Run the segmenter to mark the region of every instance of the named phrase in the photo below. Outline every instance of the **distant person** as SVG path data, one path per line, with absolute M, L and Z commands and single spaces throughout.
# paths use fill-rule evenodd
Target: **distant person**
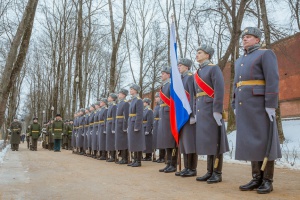
M 30 125 L 30 135 L 32 139 L 32 151 L 37 151 L 37 143 L 39 136 L 40 138 L 41 132 L 41 127 L 39 123 L 38 122 L 38 118 L 34 117 L 36 118 L 33 118 L 33 124 Z
M 233 97 L 232 106 L 236 115 L 236 148 L 235 159 L 240 160 L 247 160 L 251 161 L 252 175 L 252 180 L 248 183 L 238 188 L 243 191 L 248 191 L 256 189 L 257 193 L 262 194 L 269 193 L 273 190 L 274 160 L 281 157 L 281 152 L 279 143 L 278 132 L 276 123 L 275 110 L 278 106 L 279 79 L 278 70 L 278 65 L 276 56 L 272 50 L 266 49 L 260 49 L 261 33 L 260 29 L 253 27 L 246 27 L 242 33 L 242 38 L 244 54 L 235 61 L 235 73 L 233 87 Z M 261 170 L 264 158 L 268 153 L 268 160 L 264 171 Z
M 52 131 L 54 142 L 54 152 L 60 152 L 60 151 L 62 136 L 64 128 L 64 122 L 63 122 L 60 114 L 57 114 L 55 119 L 52 125 Z
M 27 147 L 29 150 L 30 146 L 30 125 L 29 125 L 26 130 L 26 135 Z
M 21 135 L 22 125 L 20 121 L 19 122 L 17 117 L 14 117 L 14 119 L 10 126 L 10 130 L 11 130 L 10 134 L 11 136 L 10 140 L 11 146 L 12 151 L 17 151 L 19 150 L 19 146 L 21 138 Z

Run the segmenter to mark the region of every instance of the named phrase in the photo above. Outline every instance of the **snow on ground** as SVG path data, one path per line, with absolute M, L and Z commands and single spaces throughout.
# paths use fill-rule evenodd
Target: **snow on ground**
M 8 145 L 4 148 L 2 150 L 2 147 L 4 143 L 4 141 L 2 140 L 0 140 L 0 165 L 2 163 L 6 153 L 9 147 L 9 145 Z
M 285 139 L 285 140 L 283 144 L 281 144 L 282 158 L 277 160 L 276 161 L 276 167 L 285 168 L 296 169 L 300 169 L 300 121 L 299 119 L 293 120 L 294 119 L 284 120 L 284 118 L 282 122 Z M 224 162 L 234 163 L 245 164 L 249 164 L 250 166 L 250 162 L 244 161 L 240 161 L 234 160 L 235 154 L 236 132 L 236 131 L 231 132 L 228 136 L 229 147 L 230 151 L 224 154 Z M 204 160 L 204 157 L 200 158 Z

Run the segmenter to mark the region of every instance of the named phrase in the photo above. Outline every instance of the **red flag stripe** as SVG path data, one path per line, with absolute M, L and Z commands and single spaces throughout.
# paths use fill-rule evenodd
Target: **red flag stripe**
M 168 98 L 160 89 L 160 97 L 162 101 L 170 107 L 170 98 Z

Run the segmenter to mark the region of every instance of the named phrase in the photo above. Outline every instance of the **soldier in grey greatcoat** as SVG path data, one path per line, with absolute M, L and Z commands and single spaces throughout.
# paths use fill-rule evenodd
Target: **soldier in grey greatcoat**
M 99 148 L 98 146 L 100 156 L 99 160 L 105 160 L 107 159 L 106 142 L 106 128 L 107 110 L 108 110 L 107 107 L 108 103 L 107 98 L 102 98 L 100 101 L 100 110 L 98 120 L 99 118 L 98 135 L 98 140 Z
M 99 122 L 100 107 L 100 103 L 99 101 L 94 104 L 95 105 L 94 118 L 93 130 L 91 140 L 92 144 L 91 142 L 92 153 L 93 151 L 93 155 L 92 157 L 96 159 L 96 157 L 98 149 L 98 138 Z
M 78 119 L 77 123 L 78 126 L 76 138 L 76 144 L 77 152 L 78 154 L 83 155 L 84 153 L 83 147 L 84 143 L 84 130 L 85 118 L 85 114 L 84 116 L 85 109 L 83 108 L 82 107 L 79 111 L 78 115 Z
M 175 173 L 176 176 L 189 177 L 196 176 L 198 171 L 196 171 L 198 160 L 198 156 L 196 152 L 196 130 L 195 117 L 195 113 L 191 113 L 190 118 L 181 129 L 179 135 L 179 139 L 180 151 L 183 155 L 184 163 L 184 170 Z M 178 61 L 178 68 L 182 78 L 183 85 L 189 101 L 190 107 L 193 108 L 195 102 L 194 95 L 195 97 L 194 88 L 194 79 L 193 75 L 190 71 L 191 67 L 194 63 L 189 59 L 183 58 Z
M 138 95 L 140 91 L 140 87 L 136 84 L 132 84 L 130 87 L 130 94 L 132 98 L 129 109 L 128 130 L 128 147 L 130 152 L 133 152 L 133 161 L 130 165 L 129 163 L 128 166 L 136 167 L 140 167 L 141 165 L 142 153 L 145 149 L 145 136 L 143 130 L 143 102 Z
M 256 189 L 261 194 L 270 193 L 273 189 L 274 160 L 282 157 L 281 153 L 275 115 L 275 110 L 278 106 L 279 79 L 277 58 L 273 51 L 268 49 L 260 49 L 259 43 L 262 35 L 260 29 L 253 27 L 247 27 L 242 33 L 242 38 L 244 53 L 235 63 L 235 74 L 233 86 L 233 97 L 232 106 L 236 115 L 236 152 L 235 159 L 240 160 L 247 160 L 251 161 L 253 179 L 248 184 L 240 186 L 240 190 L 245 191 Z M 264 171 L 260 171 L 266 153 L 269 153 L 268 160 Z
M 75 153 L 76 147 L 77 147 L 76 140 L 78 129 L 78 112 L 77 110 L 74 114 L 74 120 L 72 134 L 71 143 L 72 149 L 72 153 Z
M 93 130 L 94 122 L 95 108 L 95 104 L 91 104 L 91 106 L 89 108 L 90 112 L 88 121 L 89 125 L 88 130 L 87 139 L 88 151 L 87 156 L 90 157 L 94 156 L 92 151 L 92 140 Z
M 151 99 L 147 98 L 144 98 L 143 101 L 144 108 L 143 115 L 143 126 L 145 137 L 145 141 L 146 149 L 142 152 L 145 153 L 145 158 L 142 159 L 142 161 L 150 161 L 152 160 L 153 146 L 152 142 L 153 140 L 152 132 L 153 126 L 153 112 L 151 108 L 150 107 L 151 103 Z
M 123 88 L 119 91 L 118 96 L 119 103 L 117 105 L 116 117 L 115 136 L 115 144 L 116 150 L 120 151 L 120 152 L 122 159 L 116 163 L 119 164 L 128 164 L 128 141 L 127 130 L 128 126 L 129 108 L 129 103 L 125 99 L 128 94 L 128 90 Z
M 10 128 L 11 132 L 11 136 L 10 140 L 11 146 L 12 151 L 18 151 L 20 142 L 22 127 L 22 125 L 20 121 L 18 121 L 17 117 L 14 117 L 14 121 L 11 123 Z
M 84 151 L 83 155 L 85 156 L 89 155 L 87 154 L 88 148 L 88 142 L 89 126 L 89 121 L 90 111 L 89 109 L 91 108 L 87 107 L 85 110 L 84 121 L 84 131 L 83 146 L 83 151 Z
M 171 68 L 167 67 L 165 67 L 162 71 L 162 76 L 161 74 L 162 82 L 163 86 L 161 87 L 160 94 L 161 103 L 160 106 L 160 111 L 159 115 L 160 117 L 158 130 L 157 143 L 157 148 L 162 149 L 166 149 L 166 155 L 167 159 L 166 166 L 162 169 L 159 170 L 159 172 L 171 173 L 176 171 L 177 163 L 177 159 L 178 155 L 176 142 L 173 136 L 171 131 L 170 120 L 170 78 Z
M 161 102 L 159 95 L 159 92 L 156 92 L 155 97 L 156 106 L 154 107 L 153 114 L 154 115 L 153 128 L 152 134 L 153 136 L 152 141 L 154 153 L 153 152 L 154 156 L 153 162 L 162 163 L 166 162 L 165 161 L 165 149 L 159 149 L 159 158 L 155 160 L 155 154 L 157 147 L 158 132 L 159 120 L 159 119 L 160 102 Z
M 219 66 L 212 64 L 210 60 L 214 53 L 214 49 L 207 45 L 201 45 L 197 50 L 196 59 L 199 64 L 199 67 L 194 75 L 196 102 L 196 110 L 194 111 L 196 114 L 196 149 L 198 155 L 207 155 L 207 173 L 201 177 L 197 177 L 196 181 L 205 181 L 208 183 L 217 183 L 222 181 L 222 174 L 223 154 L 229 150 L 227 137 L 225 129 L 224 120 L 222 119 L 224 92 L 224 79 Z
M 106 151 L 110 152 L 109 153 L 110 158 L 106 161 L 109 162 L 115 162 L 116 157 L 115 138 L 115 126 L 116 120 L 115 122 L 116 116 L 116 111 L 117 107 L 115 102 L 117 99 L 117 94 L 113 93 L 110 93 L 108 99 L 108 106 L 106 126 Z

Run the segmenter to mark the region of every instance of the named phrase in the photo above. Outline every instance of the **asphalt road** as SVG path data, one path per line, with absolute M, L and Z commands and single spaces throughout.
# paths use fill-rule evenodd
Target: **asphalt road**
M 300 170 L 279 169 L 275 168 L 274 189 L 273 193 L 261 195 L 256 193 L 256 191 L 242 192 L 237 189 L 239 185 L 247 183 L 251 178 L 250 169 L 250 165 L 245 165 L 224 163 L 223 172 L 223 182 L 216 184 L 209 184 L 200 182 L 196 182 L 195 177 L 189 178 L 175 177 L 174 173 L 168 174 L 158 172 L 158 169 L 163 168 L 165 164 L 160 164 L 152 162 L 142 162 L 142 167 L 136 168 L 111 163 L 73 154 L 69 151 L 56 152 L 45 150 L 39 146 L 38 151 L 34 152 L 27 149 L 25 144 L 21 144 L 19 152 L 8 150 L 3 162 L 0 166 L 0 200 L 13 199 L 36 199 L 40 200 L 45 199 L 98 199 L 119 200 L 156 199 L 171 200 L 175 199 L 182 200 L 205 199 L 253 199 L 257 200 L 262 199 L 300 199 Z M 198 161 L 198 176 L 203 175 L 206 171 L 206 163 L 203 161 Z

